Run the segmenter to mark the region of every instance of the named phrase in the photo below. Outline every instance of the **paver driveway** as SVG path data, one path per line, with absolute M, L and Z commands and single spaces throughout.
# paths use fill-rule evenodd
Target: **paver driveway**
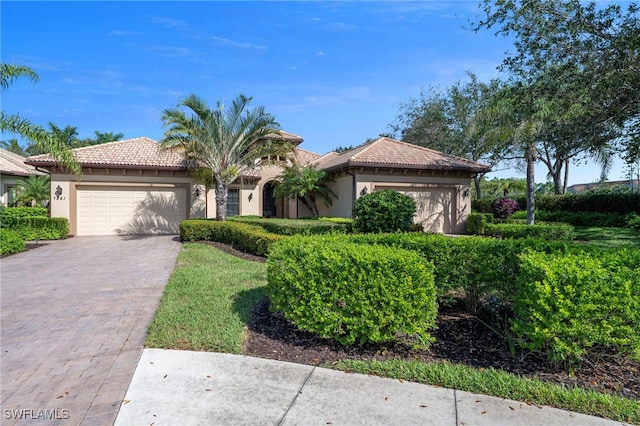
M 181 246 L 174 235 L 147 237 L 78 237 L 52 243 L 42 247 L 1 259 L 1 266 L 1 365 L 0 388 L 2 413 L 0 424 L 31 424 L 34 420 L 48 418 L 46 424 L 85 425 L 109 425 L 114 421 L 142 351 L 147 328 L 157 307 L 164 288 L 173 269 Z

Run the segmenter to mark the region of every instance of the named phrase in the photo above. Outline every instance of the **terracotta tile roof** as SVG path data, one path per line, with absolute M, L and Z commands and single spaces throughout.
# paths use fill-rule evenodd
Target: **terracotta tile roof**
M 321 155 L 307 150 L 296 147 L 295 150 L 295 157 L 298 163 L 302 165 L 306 165 L 322 157 Z
M 326 155 L 316 162 L 320 168 L 329 171 L 335 170 L 347 167 L 407 168 L 411 169 L 483 172 L 489 171 L 490 167 L 486 165 L 426 148 L 388 138 L 383 137 L 375 141 L 336 155 Z
M 0 148 L 0 173 L 7 175 L 18 176 L 43 175 L 46 173 L 37 171 L 35 167 L 25 164 L 26 158 L 6 150 Z
M 283 139 L 297 145 L 304 141 L 302 137 L 289 132 L 284 131 L 280 130 L 279 132 L 282 138 Z M 278 136 L 272 135 L 265 137 L 265 139 L 279 139 Z
M 72 150 L 74 157 L 85 167 L 106 168 L 110 167 L 127 168 L 147 168 L 173 170 L 187 169 L 190 163 L 186 161 L 181 153 L 169 150 L 160 150 L 160 143 L 145 137 L 131 139 L 106 143 L 93 146 L 78 148 Z M 27 157 L 27 164 L 45 166 L 54 166 L 58 162 L 49 154 Z

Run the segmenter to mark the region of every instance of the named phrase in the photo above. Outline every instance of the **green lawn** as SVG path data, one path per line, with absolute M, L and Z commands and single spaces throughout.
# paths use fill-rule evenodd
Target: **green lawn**
M 251 308 L 256 302 L 265 296 L 266 276 L 266 264 L 246 261 L 230 255 L 205 244 L 185 243 L 178 258 L 176 267 L 165 290 L 159 307 L 149 329 L 146 346 L 151 347 L 235 353 L 242 353 L 242 345 L 244 332 Z
M 598 246 L 604 248 L 636 248 L 640 249 L 640 230 L 625 228 L 591 227 L 581 227 L 575 226 L 575 231 L 576 235 L 575 240 L 580 243 Z
M 224 352 L 240 354 L 246 326 L 252 306 L 266 294 L 266 265 L 237 258 L 204 244 L 185 243 L 149 331 L 146 343 L 147 347 Z M 408 380 L 505 398 L 523 400 L 531 403 L 550 406 L 631 423 L 640 424 L 640 405 L 638 401 L 577 388 L 573 389 L 526 378 L 495 370 L 477 369 L 445 363 L 429 364 L 404 361 L 369 362 L 355 361 L 344 361 L 335 366 L 327 367 Z

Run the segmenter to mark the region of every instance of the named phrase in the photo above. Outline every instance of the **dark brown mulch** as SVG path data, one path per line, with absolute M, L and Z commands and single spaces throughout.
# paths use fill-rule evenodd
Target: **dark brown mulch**
M 479 368 L 493 368 L 529 377 L 537 376 L 544 381 L 612 393 L 640 400 L 640 362 L 613 356 L 585 363 L 572 374 L 547 362 L 544 358 L 531 353 L 517 353 L 512 357 L 506 340 L 490 328 L 500 329 L 499 323 L 494 322 L 503 315 L 496 316 L 487 311 L 480 311 L 476 316 L 466 313 L 462 300 L 457 300 L 450 306 L 441 306 L 437 321 L 437 328 L 433 334 L 436 340 L 428 350 L 416 350 L 404 345 L 370 345 L 362 347 L 345 347 L 332 340 L 323 339 L 311 333 L 300 331 L 280 314 L 269 312 L 269 301 L 265 299 L 255 306 L 249 321 L 245 349 L 247 355 L 312 365 L 330 364 L 343 359 L 372 360 L 396 359 L 415 360 L 427 362 L 447 361 Z M 222 250 L 245 259 L 264 262 L 264 258 L 239 251 L 220 243 L 208 243 Z

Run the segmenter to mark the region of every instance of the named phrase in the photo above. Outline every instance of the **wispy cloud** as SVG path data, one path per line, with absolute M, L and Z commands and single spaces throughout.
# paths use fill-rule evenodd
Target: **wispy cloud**
M 226 38 L 217 36 L 213 36 L 209 38 L 216 44 L 227 46 L 248 49 L 265 50 L 268 49 L 264 46 L 254 44 L 247 42 L 240 42 Z
M 171 18 L 163 17 L 152 16 L 150 19 L 151 23 L 162 25 L 166 27 L 171 28 L 183 27 L 187 25 L 188 24 L 184 21 Z
M 352 24 L 348 24 L 343 22 L 327 22 L 326 26 L 329 30 L 338 31 L 347 31 L 357 29 L 357 26 Z
M 106 35 L 111 36 L 131 36 L 144 34 L 142 32 L 127 30 L 113 30 Z
M 316 54 L 316 56 L 320 57 L 328 55 L 323 51 L 318 51 Z
M 171 58 L 186 57 L 191 56 L 193 53 L 190 48 L 186 47 L 175 46 L 165 45 L 145 45 L 141 47 L 142 49 L 156 54 L 158 56 Z

